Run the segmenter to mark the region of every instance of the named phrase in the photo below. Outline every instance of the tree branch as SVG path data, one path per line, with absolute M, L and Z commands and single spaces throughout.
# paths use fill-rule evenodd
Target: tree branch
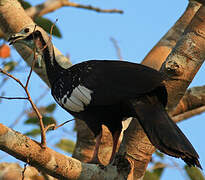
M 89 179 L 96 180 L 110 180 L 115 179 L 124 180 L 129 173 L 129 169 L 122 171 L 123 167 L 117 166 L 111 166 L 111 165 L 104 167 L 98 166 L 98 165 L 82 163 L 75 159 L 61 154 L 56 152 L 49 148 L 43 149 L 41 148 L 40 144 L 34 141 L 18 132 L 14 131 L 11 129 L 1 124 L 0 125 L 0 149 L 6 152 L 14 157 L 35 167 L 39 170 L 47 173 L 56 178 L 60 179 L 64 179 L 75 180 L 73 179 L 85 180 Z
M 42 15 L 47 14 L 56 10 L 62 7 L 68 6 L 66 7 L 72 7 L 84 9 L 90 10 L 103 13 L 123 13 L 123 11 L 122 10 L 114 9 L 103 9 L 96 7 L 94 7 L 90 5 L 84 5 L 72 2 L 71 2 L 68 0 L 48 0 L 43 3 L 32 7 L 27 9 L 26 11 L 29 17 L 44 16 Z
M 185 11 L 182 15 L 173 26 L 160 40 L 152 49 L 146 56 L 142 62 L 142 64 L 146 65 L 155 69 L 159 70 L 162 64 L 170 53 L 183 33 L 185 29 L 190 22 L 193 17 L 200 7 L 201 5 L 200 3 L 194 0 L 190 0 L 188 5 Z
M 201 113 L 205 111 L 205 86 L 200 86 L 202 87 L 195 87 L 188 89 L 183 97 L 180 101 L 177 106 L 170 114 L 175 122 L 177 122 L 188 118 Z
M 174 122 L 179 122 L 183 120 L 187 119 L 196 115 L 198 115 L 204 112 L 205 112 L 205 106 L 201 106 L 201 107 L 196 108 L 192 110 L 187 111 L 183 113 L 173 116 L 172 118 Z
M 128 129 L 125 133 L 125 137 L 122 144 L 120 153 L 124 155 L 126 151 L 127 157 L 133 166 L 134 168 L 131 170 L 135 173 L 133 174 L 134 179 L 142 177 L 144 173 L 148 163 L 150 161 L 151 155 L 155 150 L 153 146 L 149 142 L 146 136 L 140 126 L 135 122 L 137 121 L 132 121 L 132 123 Z M 7 36 L 12 33 L 17 32 L 25 26 L 33 23 L 31 19 L 27 17 L 25 13 L 15 0 L 10 0 L 9 2 L 5 1 L 3 5 L 0 8 L 0 26 L 4 32 L 7 32 Z M 16 47 L 20 53 L 27 61 L 31 65 L 30 59 L 31 60 L 33 59 L 31 51 L 29 49 L 22 46 L 16 45 Z M 45 81 L 46 79 L 45 73 L 43 74 L 43 68 L 35 68 L 35 70 Z M 64 60 L 66 64 L 67 61 L 64 56 L 55 49 L 55 54 L 57 55 L 57 59 Z M 4 144 L 6 144 L 4 140 L 2 145 L 0 145 L 0 149 L 2 146 L 4 150 L 9 153 L 12 149 L 5 148 Z M 191 31 L 186 31 L 185 37 L 187 37 Z M 95 165 L 90 166 L 87 170 L 91 171 L 89 168 L 96 168 Z M 11 153 L 17 157 L 21 156 L 19 154 Z M 5 128 L 0 128 L 1 133 Z M 192 80 L 186 81 L 186 85 Z M 171 56 L 169 59 L 171 63 L 172 61 Z M 184 81 L 180 81 L 179 86 Z M 172 90 L 168 92 L 172 95 Z M 179 100 L 180 96 L 177 96 L 177 100 Z M 180 44 L 175 48 L 178 49 Z M 37 162 L 39 169 L 41 168 Z M 73 172 L 69 172 L 70 176 Z M 167 68 L 172 70 L 174 68 Z M 66 163 L 68 162 L 66 156 Z M 48 170 L 51 173 L 57 173 L 55 172 L 51 172 Z M 70 66 L 69 62 L 67 66 Z M 172 101 L 171 104 L 175 104 Z M 69 158 L 69 162 L 73 162 L 70 160 Z M 182 89 L 185 91 L 186 88 Z M 34 161 L 35 158 L 31 159 Z M 0 139 L 0 144 L 2 142 Z M 74 161 L 74 165 L 75 163 L 77 161 Z M 122 172 L 127 172 L 126 170 Z M 110 176 L 107 178 L 110 179 Z M 167 66 L 164 68 L 168 67 L 170 66 Z M 180 91 L 181 93 L 184 91 Z M 62 154 L 63 158 L 65 158 Z M 104 175 L 106 174 L 101 173 Z M 173 76 L 173 74 L 170 75 Z M 77 163 L 78 165 L 78 160 Z M 38 157 L 37 158 L 38 161 Z
M 181 32 L 189 25 L 186 31 L 180 39 L 176 37 L 176 41 L 179 40 L 171 53 L 164 64 L 161 69 L 165 74 L 169 75 L 171 80 L 165 82 L 169 95 L 168 106 L 170 110 L 174 108 L 184 94 L 186 89 L 192 80 L 194 76 L 203 62 L 205 55 L 205 48 L 203 44 L 205 39 L 200 37 L 203 36 L 203 32 L 205 23 L 203 16 L 205 12 L 205 8 L 202 6 L 191 21 L 190 17 L 189 20 L 185 25 L 181 26 Z M 136 120 L 132 120 L 132 121 L 125 133 L 123 140 L 120 147 L 119 154 L 127 153 L 127 158 L 131 163 L 133 168 L 131 173 L 129 177 L 131 179 L 141 179 L 145 172 L 147 166 L 155 149 L 149 141 L 144 132 L 139 124 Z M 157 65 L 150 65 L 155 63 L 158 59 L 149 58 L 149 66 L 159 68 L 159 67 L 165 59 L 162 59 Z M 164 58 L 166 58 L 169 53 L 172 49 L 172 47 L 169 51 L 165 51 L 165 55 Z M 201 32 L 200 35 L 194 34 L 197 32 Z M 193 11 L 192 18 L 195 13 L 197 11 Z M 189 16 L 189 12 L 187 15 L 185 11 L 184 15 Z M 194 6 L 190 6 L 190 8 L 195 8 Z M 160 51 L 157 52 L 161 55 Z M 182 24 L 183 22 L 179 19 Z M 182 33 L 179 34 L 182 35 Z

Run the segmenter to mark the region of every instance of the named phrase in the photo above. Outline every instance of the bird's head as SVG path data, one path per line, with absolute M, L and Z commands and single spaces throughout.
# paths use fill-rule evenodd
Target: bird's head
M 32 49 L 34 49 L 36 50 L 38 62 L 40 67 L 41 67 L 41 61 L 43 56 L 43 52 L 42 51 L 46 48 L 44 47 L 49 46 L 51 54 L 53 52 L 52 49 L 52 44 L 49 37 L 45 31 L 40 27 L 36 25 L 31 25 L 23 28 L 21 31 L 10 36 L 8 40 L 9 41 L 9 45 L 15 44 L 16 43 L 23 44 Z
M 10 45 L 17 43 L 23 44 L 27 46 L 32 49 L 36 48 L 37 50 L 37 51 L 43 48 L 49 40 L 49 38 L 46 32 L 40 27 L 36 25 L 32 25 L 24 27 L 21 31 L 10 36 L 8 40 Z

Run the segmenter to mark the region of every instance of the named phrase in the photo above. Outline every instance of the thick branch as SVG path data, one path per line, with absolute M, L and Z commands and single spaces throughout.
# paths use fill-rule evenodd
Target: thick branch
M 185 11 L 182 15 L 173 26 L 160 40 L 152 49 L 146 56 L 142 62 L 142 64 L 146 65 L 155 69 L 159 70 L 162 64 L 166 59 L 169 54 L 172 50 L 183 33 L 185 29 L 190 22 L 193 17 L 198 10 L 200 8 L 201 4 L 194 0 L 190 0 L 190 1 Z
M 143 174 L 146 167 L 151 157 L 151 155 L 154 151 L 154 150 L 153 146 L 151 146 L 146 138 L 146 137 L 140 129 L 140 126 L 134 124 L 129 127 L 129 128 L 126 132 L 125 140 L 124 141 L 123 145 L 128 145 L 124 148 L 125 149 L 121 148 L 125 153 L 127 150 L 127 156 L 131 163 L 136 164 L 136 166 L 139 165 L 138 167 L 142 167 L 141 169 L 139 168 L 135 168 L 135 173 L 134 177 L 141 177 Z M 5 3 L 1 6 L 0 7 L 0 22 L 1 22 L 0 26 L 4 31 L 8 33 L 7 35 L 8 35 L 12 32 L 16 32 L 23 28 L 25 26 L 33 23 L 25 14 L 17 4 L 17 2 L 13 0 L 10 0 L 9 3 L 5 1 Z M 25 59 L 29 59 L 32 53 L 28 53 L 28 51 L 24 52 L 22 51 L 26 48 L 21 49 L 17 47 L 24 57 Z M 139 145 L 135 142 L 137 135 L 139 135 L 141 142 Z M 129 131 L 131 127 L 136 127 L 134 128 L 137 132 Z M 42 73 L 42 68 L 36 68 L 36 73 L 38 70 Z M 130 151 L 130 149 L 137 149 L 138 152 L 134 151 Z M 60 55 L 63 59 L 64 61 L 64 56 Z M 17 9 L 21 11 L 22 12 L 17 12 Z M 137 121 L 132 121 L 133 124 Z M 39 73 L 40 76 L 44 76 L 43 75 Z M 136 134 L 138 131 L 140 134 Z M 12 12 L 16 14 L 12 14 L 12 13 Z M 147 144 L 147 146 L 143 145 Z M 94 167 L 96 166 L 92 166 L 90 167 Z M 137 175 L 141 175 L 141 176 L 137 176 Z M 23 55 L 26 54 L 27 56 Z M 139 141 L 136 142 L 140 142 L 140 139 Z M 130 134 L 133 133 L 133 135 Z M 17 18 L 12 18 L 15 17 Z M 31 60 L 33 59 L 32 57 Z
M 61 154 L 56 152 L 49 148 L 43 149 L 41 148 L 40 144 L 21 134 L 1 124 L 0 125 L 0 149 L 17 158 L 35 167 L 41 171 L 43 171 L 59 179 L 68 179 L 72 180 L 76 179 L 83 180 L 91 179 L 95 180 L 110 180 L 115 179 L 124 180 L 127 174 L 122 174 L 119 170 L 120 167 L 113 166 L 109 165 L 108 167 L 101 167 L 97 165 L 91 164 L 82 163 L 75 159 Z M 129 171 L 128 169 L 127 173 L 128 176 Z
M 193 79 L 195 75 L 198 71 L 204 61 L 205 57 L 205 31 L 204 33 L 205 25 L 205 6 L 201 6 L 201 7 L 196 14 L 187 28 L 184 34 L 171 53 L 168 57 L 166 61 L 162 66 L 161 71 L 165 73 L 170 76 L 170 80 L 166 81 L 166 86 L 169 94 L 168 99 L 168 104 L 169 110 L 173 109 L 178 103 L 184 94 L 187 88 Z

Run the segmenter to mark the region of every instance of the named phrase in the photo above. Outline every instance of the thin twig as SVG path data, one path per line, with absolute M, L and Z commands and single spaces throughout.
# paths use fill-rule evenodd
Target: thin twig
M 0 68 L 0 73 L 2 73 L 16 81 L 23 89 L 24 87 L 24 86 L 21 81 L 17 78 L 16 78 L 4 70 Z
M 35 113 L 36 113 L 39 120 L 40 127 L 41 131 L 41 144 L 42 148 L 46 148 L 46 137 L 45 133 L 46 133 L 43 122 L 41 113 L 39 111 L 35 104 L 33 102 L 27 89 L 25 89 L 26 93 L 27 93 L 28 99 Z
M 29 74 L 27 78 L 26 84 L 25 87 L 27 89 L 31 76 L 35 63 L 36 55 L 36 50 L 34 47 L 34 53 L 33 51 L 34 55 L 34 58 L 32 62 L 32 63 Z
M 26 111 L 24 108 L 22 111 L 13 123 L 8 127 L 13 128 L 16 126 L 16 125 L 21 119 L 26 112 Z M 35 101 L 34 103 L 37 105 L 38 104 L 40 100 L 42 100 L 45 95 L 47 94 L 48 90 L 47 88 L 46 91 L 41 94 Z M 28 101 L 28 98 L 27 99 Z
M 72 2 L 67 1 L 69 2 L 65 3 L 65 5 L 72 7 L 80 8 L 84 9 L 93 10 L 97 12 L 110 13 L 121 13 L 122 15 L 123 11 L 122 10 L 114 9 L 103 9 L 89 5 L 84 5 Z
M 49 128 L 53 128 L 51 129 L 54 130 L 58 129 L 58 128 L 63 126 L 69 122 L 73 121 L 74 120 L 76 119 L 72 119 L 67 121 L 66 121 L 63 123 L 57 126 L 55 125 L 57 124 L 50 124 L 45 128 L 46 132 Z
M 72 2 L 71 2 L 68 0 L 51 0 L 53 1 L 48 0 L 40 4 L 39 4 L 30 8 L 26 9 L 26 13 L 31 17 L 42 16 L 45 14 L 51 13 L 52 12 L 62 7 L 66 7 L 65 6 L 69 7 L 73 7 L 78 8 L 85 9 L 98 12 L 101 13 L 121 13 L 122 15 L 123 11 L 122 10 L 114 9 L 102 9 L 98 7 L 96 7 L 89 5 L 84 5 Z
M 49 42 L 53 43 L 51 42 L 52 40 L 52 35 L 53 29 L 55 25 L 58 20 L 57 18 L 56 20 L 52 25 L 50 31 L 49 39 L 45 46 L 40 50 L 42 51 L 48 46 L 48 42 Z
M 0 96 L 1 99 L 5 99 L 10 100 L 19 99 L 28 100 L 28 98 L 24 97 L 10 97 Z
M 24 86 L 22 82 L 18 79 L 13 76 L 7 72 L 0 68 L 0 72 L 15 80 L 24 90 L 26 92 L 27 98 L 36 114 L 39 120 L 40 127 L 41 131 L 41 144 L 42 148 L 45 148 L 46 146 L 46 137 L 45 132 L 46 132 L 44 128 L 43 119 L 42 121 L 42 116 L 39 111 L 35 104 L 33 102 L 27 88 L 28 84 L 26 83 L 26 86 Z M 31 70 L 29 74 L 33 73 L 32 72 L 32 70 Z M 29 81 L 29 79 L 27 79 L 27 81 L 28 83 Z M 33 62 L 35 60 L 34 58 Z M 27 77 L 30 78 L 30 76 Z M 31 69 L 33 68 L 32 66 Z M 34 57 L 35 59 L 35 56 Z
M 121 50 L 119 46 L 118 47 L 118 43 L 112 36 L 110 39 L 114 46 L 116 50 L 118 58 L 119 58 L 122 62 L 123 58 L 121 54 Z

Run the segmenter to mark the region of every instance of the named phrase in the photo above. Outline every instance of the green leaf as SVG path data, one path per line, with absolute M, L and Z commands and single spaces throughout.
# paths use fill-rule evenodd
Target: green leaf
M 49 113 L 52 113 L 56 108 L 56 104 L 54 103 L 52 104 L 51 104 L 46 107 L 46 111 Z
M 42 131 L 38 128 L 34 129 L 26 133 L 25 134 L 25 135 L 34 137 L 38 136 L 41 132 Z
M 43 118 L 43 122 L 45 126 L 49 125 L 50 124 L 56 124 L 56 120 L 52 117 L 44 116 Z
M 164 170 L 164 166 L 165 167 L 163 163 L 158 162 L 154 164 L 153 169 L 152 171 L 146 171 L 145 175 L 143 179 L 144 180 L 160 180 L 160 178 Z
M 51 28 L 54 23 L 48 19 L 46 18 L 40 17 L 36 17 L 34 20 L 35 23 L 40 26 L 43 27 L 43 28 L 46 32 L 50 34 L 50 32 Z M 53 28 L 52 35 L 53 35 L 59 38 L 63 37 L 62 36 L 59 29 L 55 24 Z
M 24 124 L 39 124 L 39 122 L 38 118 L 34 117 L 32 118 L 30 118 L 25 121 Z
M 189 175 L 190 180 L 205 180 L 205 178 L 201 171 L 197 168 L 195 167 L 191 167 L 185 166 L 184 168 L 187 173 L 188 177 Z
M 16 68 L 17 62 L 13 61 L 11 61 L 9 62 L 4 64 L 4 70 L 8 72 L 12 72 L 10 71 L 14 70 L 15 66 Z
M 153 172 L 155 174 L 160 178 L 164 170 L 165 165 L 163 163 L 159 162 L 155 163 L 155 164 L 153 168 L 154 169 Z
M 159 179 L 158 175 L 153 172 L 148 171 L 147 170 L 143 179 L 144 180 L 159 180 Z
M 26 9 L 31 7 L 31 4 L 23 0 L 18 0 L 23 8 Z
M 56 124 L 56 121 L 53 117 L 43 116 L 43 122 L 45 126 L 46 126 L 50 124 Z M 23 123 L 28 124 L 33 124 L 38 125 L 39 123 L 39 119 L 37 117 L 33 117 L 28 119 Z
M 57 147 L 65 151 L 66 152 L 71 153 L 72 154 L 74 150 L 75 144 L 72 140 L 66 139 L 61 139 L 60 142 L 57 143 L 56 146 Z

